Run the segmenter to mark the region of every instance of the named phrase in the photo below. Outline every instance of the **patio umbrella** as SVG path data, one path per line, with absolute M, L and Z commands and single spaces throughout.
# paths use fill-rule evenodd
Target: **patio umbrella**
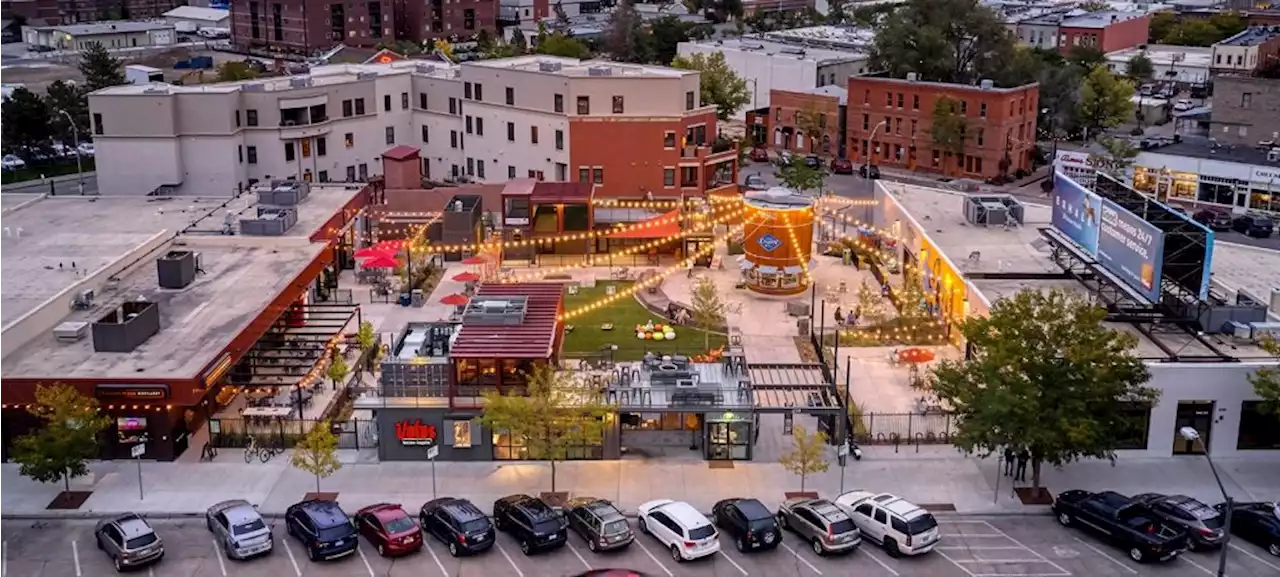
M 464 272 L 459 274 L 452 277 L 452 280 L 466 283 L 478 281 L 481 278 L 476 273 L 470 272 Z
M 353 255 L 358 259 L 385 257 L 390 257 L 388 252 L 376 246 L 362 248 Z
M 439 300 L 441 304 L 453 306 L 462 306 L 467 304 L 470 299 L 464 295 L 458 294 L 451 294 Z
M 394 268 L 399 264 L 394 258 L 384 255 L 383 256 L 375 257 L 368 260 L 361 264 L 361 269 L 380 268 Z
M 386 240 L 378 243 L 373 247 L 384 253 L 393 254 L 398 252 L 404 247 L 404 240 Z
M 480 256 L 472 256 L 462 260 L 461 263 L 465 265 L 477 265 L 484 264 L 488 261 L 486 259 Z

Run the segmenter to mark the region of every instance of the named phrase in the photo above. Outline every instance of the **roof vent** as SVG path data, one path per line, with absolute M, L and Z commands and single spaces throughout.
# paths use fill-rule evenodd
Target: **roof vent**
M 562 67 L 561 62 L 551 61 L 539 61 L 538 65 L 540 72 L 557 72 L 561 71 Z
M 984 79 L 980 81 L 980 88 L 983 90 L 989 90 L 994 89 L 994 81 L 989 79 Z
M 914 72 L 910 72 L 906 74 L 906 80 L 909 82 L 917 82 L 919 78 L 918 73 Z
M 169 92 L 168 88 L 165 86 L 150 85 L 143 90 L 143 94 L 151 94 L 155 95 L 162 94 L 168 94 Z
M 310 76 L 295 76 L 290 78 L 290 87 L 296 89 L 311 87 L 312 85 L 312 80 Z
M 490 298 L 478 297 L 469 302 L 463 314 L 463 324 L 517 326 L 523 324 L 525 313 L 527 309 L 527 296 L 509 296 L 501 298 Z
M 69 321 L 61 323 L 53 329 L 52 333 L 56 340 L 60 342 L 67 343 L 77 342 L 85 337 L 89 333 L 90 325 L 88 322 L 80 321 Z
M 415 72 L 421 74 L 432 74 L 436 69 L 436 65 L 420 63 L 415 65 Z
M 193 251 L 179 250 L 169 252 L 157 259 L 157 266 L 159 286 L 168 289 L 183 289 L 194 281 L 197 268 L 195 255 Z
M 612 68 L 605 66 L 593 66 L 588 68 L 588 76 L 599 77 L 612 76 Z

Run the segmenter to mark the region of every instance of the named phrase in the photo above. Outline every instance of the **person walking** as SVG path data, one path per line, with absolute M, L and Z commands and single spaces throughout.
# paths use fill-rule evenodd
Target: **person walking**
M 1015 451 L 1010 447 L 1006 447 L 1003 456 L 1005 468 L 1004 471 L 1004 476 L 1011 477 L 1014 473 Z
M 1016 471 L 1014 479 L 1017 481 L 1026 481 L 1026 472 L 1028 463 L 1030 459 L 1029 451 L 1023 450 L 1017 454 Z

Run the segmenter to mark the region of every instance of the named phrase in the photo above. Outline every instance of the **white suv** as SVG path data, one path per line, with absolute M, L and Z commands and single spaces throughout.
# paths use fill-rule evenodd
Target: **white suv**
M 663 499 L 643 503 L 639 508 L 639 527 L 641 532 L 653 536 L 670 550 L 672 558 L 677 562 L 691 560 L 715 554 L 720 548 L 717 530 L 707 518 L 688 503 Z
M 836 505 L 845 511 L 866 538 L 880 543 L 891 557 L 922 554 L 932 550 L 940 540 L 937 521 L 928 511 L 893 494 L 854 490 L 840 495 L 835 501 Z

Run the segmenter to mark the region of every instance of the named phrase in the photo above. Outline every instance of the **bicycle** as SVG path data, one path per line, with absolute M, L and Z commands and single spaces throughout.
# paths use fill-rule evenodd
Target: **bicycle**
M 256 437 L 249 437 L 249 441 L 244 451 L 244 459 L 246 463 L 251 463 L 255 456 L 259 456 L 262 450 L 257 441 Z M 265 462 L 266 458 L 261 458 Z
M 255 456 L 264 464 L 274 456 L 283 453 L 284 449 L 279 444 L 274 442 L 265 444 L 259 443 L 255 437 L 250 437 L 249 445 L 245 448 L 245 462 L 250 463 Z
M 202 447 L 200 461 L 208 461 L 212 462 L 217 457 L 218 453 L 217 448 L 207 441 Z

